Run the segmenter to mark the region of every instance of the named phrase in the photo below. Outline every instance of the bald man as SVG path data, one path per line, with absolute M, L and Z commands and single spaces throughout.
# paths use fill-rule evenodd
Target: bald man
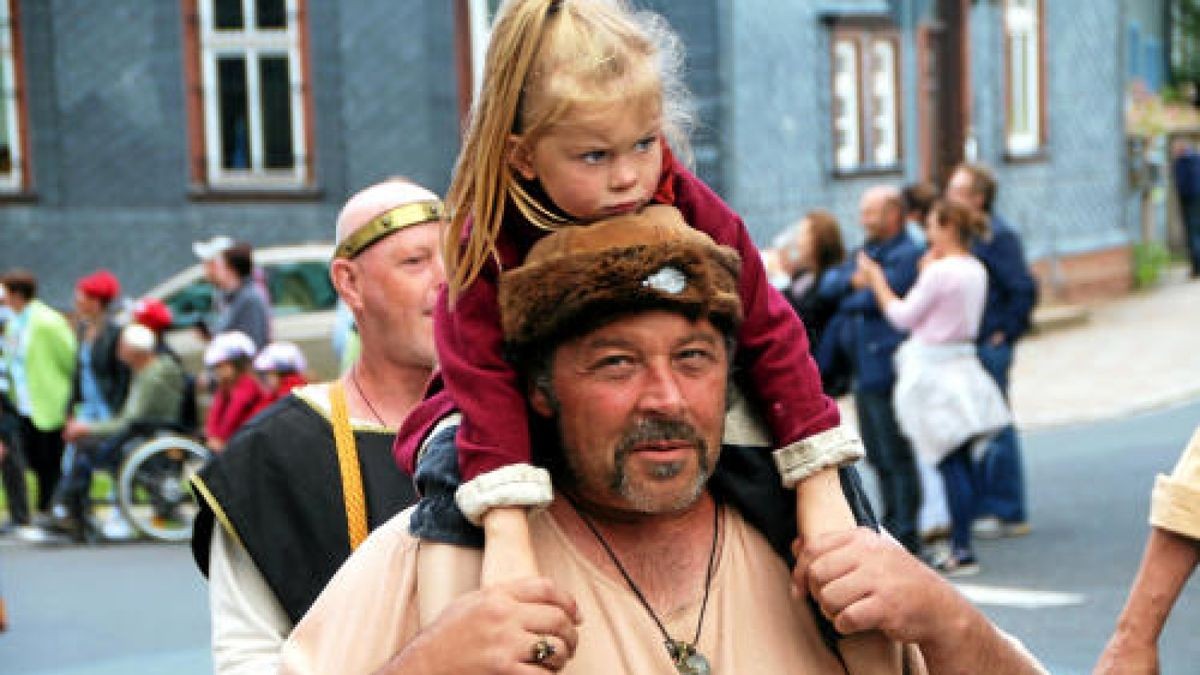
M 848 256 L 846 262 L 823 277 L 820 292 L 823 299 L 836 304 L 838 308 L 826 331 L 826 340 L 832 340 L 852 372 L 854 397 L 860 430 L 869 463 L 878 476 L 882 501 L 882 525 L 913 554 L 920 551 L 917 517 L 921 504 L 920 478 L 912 449 L 898 427 L 891 402 L 895 379 L 892 357 L 905 336 L 884 318 L 870 289 L 857 268 L 858 255 L 856 250 Z M 898 295 L 905 295 L 915 282 L 921 249 L 905 232 L 905 204 L 901 190 L 890 186 L 878 186 L 867 190 L 860 200 L 860 222 L 866 239 L 860 249 L 882 266 L 890 286 Z
M 366 188 L 347 201 L 336 222 L 336 250 L 329 269 L 333 285 L 354 316 L 361 341 L 361 354 L 338 381 L 300 387 L 250 422 L 192 482 L 202 504 L 191 543 L 195 560 L 209 581 L 215 672 L 220 674 L 275 672 L 282 643 L 336 570 L 368 532 L 417 500 L 411 478 L 398 470 L 390 451 L 396 430 L 421 397 L 434 364 L 432 314 L 438 288 L 445 282 L 439 247 L 443 206 L 434 193 L 400 178 Z

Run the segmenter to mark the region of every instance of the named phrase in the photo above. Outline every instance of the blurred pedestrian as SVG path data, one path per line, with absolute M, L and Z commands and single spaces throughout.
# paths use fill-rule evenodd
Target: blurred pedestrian
M 950 535 L 950 517 L 941 475 L 935 464 L 925 460 L 918 453 L 917 460 L 923 495 L 918 521 L 923 543 L 938 545 Z M 937 187 L 925 180 L 907 184 L 902 190 L 906 209 L 906 229 L 911 239 L 922 247 L 928 244 L 925 230 L 929 209 L 938 197 Z
M 841 356 L 849 363 L 853 374 L 853 391 L 859 424 L 869 463 L 878 475 L 883 504 L 882 525 L 912 553 L 920 552 L 917 517 L 921 502 L 920 480 L 913 450 L 897 425 L 892 400 L 895 377 L 892 355 L 906 336 L 884 318 L 859 264 L 861 252 L 882 266 L 890 287 L 897 293 L 907 293 L 915 281 L 921 250 L 907 235 L 904 224 L 905 208 L 900 189 L 879 185 L 867 190 L 860 201 L 860 220 L 867 239 L 845 263 L 829 271 L 822 280 L 820 293 L 825 298 L 838 304 L 838 309 L 827 330 Z
M 77 446 L 76 460 L 62 482 L 58 495 L 69 514 L 65 529 L 78 540 L 90 540 L 96 534 L 90 520 L 89 488 L 93 470 L 97 468 L 115 468 L 123 437 L 135 423 L 175 423 L 178 419 L 186 382 L 182 368 L 172 357 L 156 352 L 156 336 L 149 328 L 133 322 L 119 332 L 118 357 L 132 371 L 132 380 L 122 406 L 111 417 L 101 420 L 73 419 L 67 423 L 63 433 L 65 440 Z M 99 528 L 106 539 L 128 539 L 135 535 L 134 527 L 122 518 L 111 518 Z
M 214 671 L 218 674 L 276 672 L 283 641 L 365 534 L 417 500 L 412 478 L 398 467 L 391 452 L 397 429 L 421 397 L 434 366 L 432 307 L 445 277 L 440 255 L 442 209 L 437 195 L 404 179 L 391 179 L 367 188 L 350 198 L 338 216 L 335 235 L 338 251 L 329 268 L 333 285 L 361 332 L 361 352 L 338 380 L 300 387 L 266 410 L 232 440 L 227 448 L 192 479 L 201 507 L 195 522 L 192 548 L 197 565 L 209 580 Z
M 216 237 L 211 241 L 193 243 L 193 251 L 203 262 L 205 274 L 218 293 L 215 308 L 217 313 L 212 325 L 207 326 L 207 332 L 212 335 L 237 330 L 249 337 L 257 350 L 269 343 L 271 334 L 271 320 L 269 304 L 265 291 L 254 280 L 253 248 L 245 242 L 235 242 L 226 237 Z
M 20 418 L 12 404 L 11 395 L 11 383 L 8 372 L 8 362 L 5 350 L 7 341 L 0 339 L 0 447 L 0 470 L 9 520 L 0 524 L 0 535 L 31 526 L 26 480 L 27 463 L 19 443 Z M 5 295 L 4 286 L 0 283 L 0 337 L 4 335 L 5 326 L 15 315 L 4 299 Z
M 830 345 L 822 346 L 822 338 L 837 309 L 837 301 L 823 296 L 820 292 L 821 282 L 827 272 L 843 263 L 846 255 L 839 224 L 833 214 L 825 210 L 818 209 L 809 212 L 791 229 L 790 236 L 782 241 L 777 250 L 781 266 L 787 276 L 787 281 L 782 288 L 783 294 L 802 321 L 808 338 L 808 346 L 818 364 L 825 392 L 831 396 L 840 396 L 849 392 L 850 376 L 848 364 L 836 358 L 837 351 Z
M 224 449 L 231 436 L 263 407 L 267 393 L 252 373 L 252 363 L 257 351 L 251 338 L 239 331 L 228 331 L 216 335 L 206 348 L 204 355 L 204 365 L 213 372 L 215 391 L 205 425 L 205 442 L 209 449 L 218 452 Z
M 955 168 L 946 190 L 947 198 L 961 202 L 988 215 L 990 233 L 974 242 L 972 252 L 986 267 L 988 274 L 987 300 L 977 342 L 978 353 L 983 365 L 1007 398 L 1016 342 L 1030 329 L 1037 289 L 1016 230 L 993 210 L 998 188 L 993 172 L 984 165 L 968 163 Z M 1025 535 L 1030 531 L 1021 453 L 1015 428 L 1011 425 L 992 440 L 985 453 L 982 466 L 980 508 L 974 533 L 981 538 Z
M 30 271 L 14 270 L 4 275 L 0 283 L 5 287 L 5 300 L 14 313 L 5 330 L 5 353 L 12 385 L 12 398 L 20 419 L 20 444 L 25 456 L 36 476 L 38 490 L 36 506 L 43 522 L 49 523 L 49 509 L 54 489 L 60 477 L 64 443 L 61 433 L 66 420 L 76 361 L 76 339 L 68 321 L 64 316 L 37 299 L 37 279 Z
M 1158 642 L 1167 619 L 1184 586 L 1200 560 L 1200 427 L 1189 442 L 1170 476 L 1158 476 L 1153 489 L 1149 521 L 1151 528 L 1141 563 L 1116 627 L 1095 669 L 1095 675 L 1154 674 L 1159 673 Z
M 801 221 L 793 227 L 793 236 L 780 250 L 781 263 L 789 278 L 788 284 L 783 288 L 785 296 L 802 321 L 808 335 L 810 350 L 814 350 L 837 308 L 836 304 L 821 297 L 819 292 L 821 280 L 827 272 L 843 263 L 846 255 L 839 224 L 835 216 L 829 211 L 819 209 L 808 212 Z
M 110 312 L 113 302 L 120 294 L 119 281 L 109 270 L 101 269 L 79 280 L 76 285 L 74 299 L 77 321 L 77 360 L 68 422 L 95 423 L 107 421 L 122 408 L 128 392 L 131 375 L 128 365 L 118 357 L 120 330 Z M 81 522 L 83 514 L 74 509 L 79 504 L 69 496 L 65 479 L 56 489 L 52 511 L 55 526 L 78 532 L 77 524 Z M 75 463 L 88 463 L 87 458 L 77 457 L 77 447 L 68 440 L 64 455 L 63 474 L 79 473 L 86 476 L 90 485 L 91 471 L 75 469 Z M 119 513 L 113 510 L 114 521 L 123 520 Z M 122 526 L 113 524 L 114 529 Z
M 1192 278 L 1200 277 L 1200 155 L 1191 143 L 1180 139 L 1172 149 L 1174 153 L 1173 168 L 1174 182 L 1180 201 L 1185 238 L 1189 254 Z
M 921 181 L 907 184 L 902 191 L 906 212 L 906 229 L 911 239 L 921 247 L 926 246 L 927 242 L 925 226 L 929 210 L 932 204 L 939 196 L 936 186 L 926 181 Z
M 985 215 L 959 203 L 937 201 L 930 210 L 926 228 L 930 249 L 922 260 L 918 281 L 902 298 L 892 290 L 881 266 L 861 252 L 858 263 L 889 323 L 912 333 L 896 354 L 897 381 L 893 395 L 898 424 L 920 456 L 936 464 L 942 475 L 951 515 L 951 551 L 935 563 L 939 570 L 954 577 L 980 571 L 971 543 L 971 529 L 976 510 L 976 473 L 972 456 L 973 442 L 1006 426 L 1011 420 L 1001 392 L 981 367 L 974 344 L 986 300 L 987 271 L 969 251 L 972 241 L 986 233 Z
M 265 347 L 255 358 L 254 367 L 262 379 L 266 394 L 263 408 L 287 395 L 295 388 L 307 384 L 306 372 L 307 368 L 307 359 L 298 346 L 290 342 L 273 342 Z

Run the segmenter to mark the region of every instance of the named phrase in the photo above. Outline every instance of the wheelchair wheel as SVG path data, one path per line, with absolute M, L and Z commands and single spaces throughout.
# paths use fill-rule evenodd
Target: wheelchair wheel
M 141 532 L 153 539 L 164 541 L 182 541 L 190 539 L 198 505 L 189 488 L 189 480 L 204 464 L 209 457 L 209 450 L 195 440 L 177 435 L 157 436 L 135 448 L 126 456 L 118 471 L 117 501 L 122 514 Z

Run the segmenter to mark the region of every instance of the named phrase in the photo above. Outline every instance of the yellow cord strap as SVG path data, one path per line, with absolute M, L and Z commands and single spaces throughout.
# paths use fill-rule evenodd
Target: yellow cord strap
M 341 380 L 331 382 L 329 390 L 334 437 L 342 483 L 343 498 L 346 514 L 350 547 L 353 552 L 364 540 L 368 533 L 365 499 L 355 441 L 349 420 L 344 389 Z

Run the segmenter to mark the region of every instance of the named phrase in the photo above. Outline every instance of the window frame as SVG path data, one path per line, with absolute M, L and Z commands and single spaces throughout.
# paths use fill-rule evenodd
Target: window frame
M 257 0 L 241 0 L 244 26 L 240 29 L 217 29 L 213 23 L 215 0 L 183 0 L 188 24 L 185 39 L 185 69 L 191 92 L 189 99 L 189 139 L 192 153 L 191 178 L 197 194 L 250 192 L 305 193 L 313 183 L 314 154 L 313 107 L 310 82 L 311 72 L 306 0 L 283 0 L 287 27 L 280 29 L 258 29 L 255 25 Z M 241 56 L 245 63 L 250 165 L 247 169 L 230 169 L 223 166 L 217 62 L 221 57 Z M 265 167 L 265 132 L 260 71 L 265 58 L 287 58 L 292 167 L 286 168 Z
M 29 129 L 22 38 L 20 27 L 19 5 L 17 0 L 0 0 L 0 68 L 3 74 L 2 82 L 11 83 L 11 92 L 0 91 L 0 106 L 4 106 L 4 117 L 10 142 L 11 170 L 0 175 L 0 196 L 7 198 L 20 197 L 28 194 L 32 180 L 30 160 Z
M 464 121 L 469 117 L 471 106 L 478 95 L 482 83 L 486 50 L 490 37 L 491 25 L 499 8 L 500 0 L 456 0 L 454 7 L 456 23 L 455 45 L 457 65 L 459 108 L 460 119 Z
M 849 23 L 841 22 L 830 31 L 829 55 L 830 79 L 829 85 L 830 99 L 829 117 L 831 146 L 830 156 L 834 176 L 846 176 L 899 173 L 903 171 L 905 158 L 902 73 L 902 44 L 899 31 L 890 22 L 861 20 Z M 880 163 L 872 156 L 879 137 L 875 124 L 879 113 L 875 101 L 872 81 L 876 73 L 868 69 L 867 64 L 879 43 L 885 43 L 891 47 L 890 80 L 890 123 L 894 155 L 889 163 Z M 857 107 L 847 118 L 854 120 L 857 146 L 857 162 L 850 164 L 841 159 L 838 140 L 839 124 L 843 118 L 835 113 L 835 102 L 840 98 L 838 60 L 840 49 L 847 44 L 853 45 L 855 97 Z
M 1004 113 L 1003 144 L 1005 158 L 1010 161 L 1035 160 L 1043 158 L 1048 140 L 1045 31 L 1045 0 L 1003 0 L 1001 19 L 1002 41 L 1002 60 L 1004 76 Z M 1035 128 L 1020 133 L 1014 130 L 1017 122 L 1015 107 L 1017 103 L 1015 74 L 1014 29 L 1014 16 L 1026 26 L 1021 26 L 1026 42 L 1026 59 L 1034 61 L 1027 70 L 1028 76 L 1021 92 L 1025 100 L 1034 99 L 1026 108 L 1026 124 Z M 1033 7 L 1016 6 L 1029 4 Z

